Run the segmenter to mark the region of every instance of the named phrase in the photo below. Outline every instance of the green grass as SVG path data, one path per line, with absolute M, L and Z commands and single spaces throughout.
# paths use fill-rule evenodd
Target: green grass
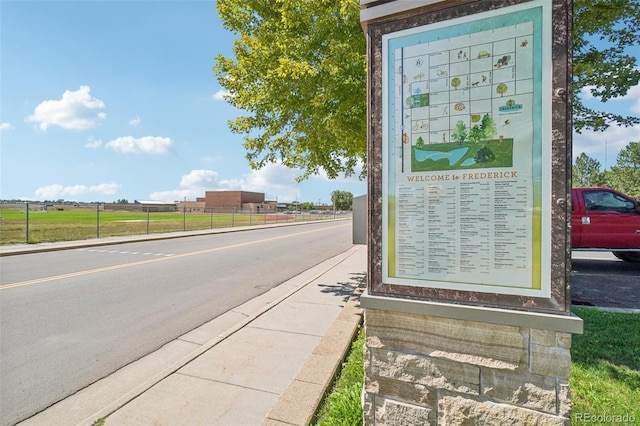
M 352 344 L 351 349 L 346 361 L 343 365 L 338 379 L 324 402 L 312 424 L 316 426 L 333 426 L 362 425 L 362 411 L 360 402 L 363 380 L 363 359 L 364 331 L 360 330 L 356 339 Z
M 633 416 L 640 425 L 640 315 L 609 312 L 586 308 L 576 308 L 573 312 L 584 320 L 584 334 L 572 336 L 572 374 L 570 381 L 573 400 L 573 424 L 586 424 L 584 414 L 618 416 Z M 607 423 L 596 423 L 589 421 L 590 425 Z
M 200 213 L 166 212 L 151 213 L 141 212 L 120 212 L 100 211 L 98 215 L 94 207 L 65 207 L 65 210 L 29 211 L 29 243 L 82 240 L 99 237 L 105 237 L 199 230 L 228 227 L 328 219 L 334 217 L 329 215 L 287 215 L 224 213 Z M 14 244 L 27 242 L 26 210 L 2 208 L 0 212 L 0 244 Z
M 617 416 L 635 419 L 633 424 L 640 424 L 640 314 L 617 313 L 588 308 L 575 308 L 573 312 L 584 320 L 584 334 L 572 336 L 572 369 L 570 381 L 573 404 L 572 425 L 598 425 L 625 424 L 612 422 Z M 349 357 L 345 363 L 339 380 L 320 408 L 315 425 L 321 426 L 348 425 L 360 425 L 362 421 L 360 394 L 363 383 L 363 360 L 362 349 L 364 342 L 364 333 L 362 330 L 353 344 Z M 610 416 L 608 422 L 596 422 L 597 416 Z

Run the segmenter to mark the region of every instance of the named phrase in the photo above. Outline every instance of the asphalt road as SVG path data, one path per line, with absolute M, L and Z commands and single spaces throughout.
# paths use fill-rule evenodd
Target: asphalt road
M 571 277 L 572 285 L 572 301 L 573 305 L 596 306 L 607 308 L 640 309 L 640 264 L 625 262 L 618 259 L 609 252 L 589 251 L 573 251 L 572 256 L 572 273 Z
M 3 257 L 0 274 L 0 345 L 2 352 L 0 363 L 0 425 L 11 425 L 32 415 L 127 364 L 152 352 L 172 340 L 317 264 L 351 248 L 351 221 L 332 221 L 312 224 L 165 240 Z

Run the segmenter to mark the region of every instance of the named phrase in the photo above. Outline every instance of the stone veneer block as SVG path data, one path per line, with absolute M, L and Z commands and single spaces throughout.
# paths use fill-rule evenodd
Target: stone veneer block
M 561 348 L 566 349 L 570 349 L 571 347 L 572 335 L 568 333 L 557 332 L 556 335 L 556 345 Z
M 423 426 L 436 425 L 436 420 L 434 410 L 397 401 L 383 398 L 376 398 L 375 403 L 375 425 L 419 425 Z
M 438 388 L 477 395 L 479 391 L 479 367 L 472 365 L 464 364 L 443 359 L 437 359 L 381 349 L 371 349 L 371 374 L 377 377 L 392 379 L 403 382 L 408 382 L 434 388 Z
M 565 348 L 544 346 L 534 344 L 530 344 L 530 373 L 552 376 L 563 378 L 567 378 L 570 376 L 571 362 L 570 350 Z
M 361 403 L 363 411 L 363 425 L 375 425 L 375 411 L 374 413 L 375 405 L 374 401 L 376 397 L 374 393 L 370 393 L 365 390 L 362 392 L 361 399 Z M 365 380 L 366 382 L 366 375 Z
M 364 425 L 402 425 L 407 424 L 470 425 L 475 424 L 498 425 L 530 425 L 549 426 L 570 424 L 571 404 L 569 384 L 571 335 L 567 333 L 516 326 L 500 326 L 472 321 L 377 310 L 366 310 L 365 381 L 363 392 Z
M 364 391 L 371 394 L 375 394 L 384 397 L 402 401 L 410 401 L 417 405 L 435 408 L 437 407 L 437 392 L 436 390 L 417 383 L 406 382 L 377 376 L 374 380 L 366 376 L 364 383 Z
M 512 372 L 501 370 L 495 370 L 483 368 L 481 372 L 482 395 L 496 400 L 555 415 L 556 413 L 556 398 L 557 386 L 556 379 L 552 377 L 537 375 L 524 372 Z
M 530 342 L 544 346 L 555 346 L 556 342 L 556 332 L 549 330 L 544 330 L 530 329 Z
M 367 310 L 366 325 L 368 340 L 376 339 L 376 346 L 391 350 L 411 351 L 433 357 L 443 358 L 475 365 L 509 370 L 526 369 L 528 365 L 527 348 L 529 341 L 529 331 L 512 326 L 506 326 L 397 312 L 378 310 Z
M 572 404 L 570 388 L 570 384 L 568 380 L 558 379 L 557 384 L 557 392 L 559 405 L 558 408 L 558 415 L 566 417 L 570 417 L 572 409 Z
M 512 426 L 532 425 L 541 426 L 558 426 L 568 424 L 568 419 L 566 418 L 546 414 L 510 405 L 492 403 L 488 401 L 479 401 L 452 395 L 445 395 L 440 398 L 438 417 L 438 423 L 442 425 L 489 425 Z

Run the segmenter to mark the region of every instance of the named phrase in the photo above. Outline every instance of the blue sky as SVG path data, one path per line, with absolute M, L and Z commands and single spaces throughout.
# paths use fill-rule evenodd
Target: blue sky
M 226 121 L 244 113 L 229 106 L 222 98 L 222 89 L 211 71 L 216 54 L 231 55 L 233 35 L 222 27 L 213 1 L 163 1 L 141 0 L 119 1 L 60 1 L 0 0 L 1 39 L 0 110 L 0 199 L 93 201 L 136 200 L 192 200 L 210 190 L 240 190 L 264 192 L 267 199 L 289 202 L 294 200 L 328 203 L 333 190 L 351 191 L 356 196 L 366 193 L 366 184 L 355 177 L 335 180 L 314 176 L 299 184 L 294 179 L 302 173 L 274 164 L 256 172 L 249 168 L 242 145 L 242 136 L 229 132 Z M 586 132 L 574 137 L 574 157 L 583 152 L 609 167 L 615 164 L 618 152 L 630 141 L 640 141 L 640 125 L 632 128 L 613 128 L 605 133 Z M 625 114 L 640 114 L 640 86 L 635 86 L 625 98 L 608 102 L 607 108 Z
M 230 55 L 234 35 L 222 27 L 213 1 L 9 1 L 1 0 L 1 166 L 0 199 L 10 199 L 94 201 L 135 200 L 192 200 L 210 190 L 240 190 L 264 192 L 267 199 L 288 202 L 296 200 L 328 204 L 333 190 L 351 191 L 355 196 L 366 193 L 366 183 L 354 177 L 330 181 L 324 176 L 314 176 L 299 184 L 294 179 L 302 173 L 276 164 L 254 172 L 247 164 L 241 136 L 229 132 L 226 121 L 244 113 L 228 105 L 221 97 L 222 89 L 212 72 L 215 55 Z

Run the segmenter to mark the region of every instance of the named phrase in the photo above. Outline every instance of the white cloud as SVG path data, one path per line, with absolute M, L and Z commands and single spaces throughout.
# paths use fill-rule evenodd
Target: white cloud
M 186 188 L 204 188 L 209 186 L 213 186 L 218 184 L 218 176 L 217 172 L 210 170 L 204 170 L 192 170 L 189 174 L 182 176 L 180 186 Z
M 242 189 L 250 191 L 264 192 L 268 198 L 274 198 L 277 196 L 279 201 L 295 201 L 298 197 L 298 184 L 295 180 L 296 176 L 299 175 L 299 171 L 295 169 L 291 169 L 279 163 L 269 163 L 259 170 L 251 170 L 249 174 L 244 175 L 241 180 Z
M 140 117 L 138 116 L 136 116 L 136 118 L 130 120 L 129 123 L 130 126 L 135 127 L 139 125 L 141 121 Z
M 75 185 L 65 186 L 58 184 L 53 184 L 38 188 L 35 192 L 36 198 L 43 200 L 63 199 L 66 197 L 74 197 L 91 193 L 112 195 L 115 194 L 120 187 L 120 185 L 115 183 L 104 183 L 96 185 Z
M 62 185 L 57 184 L 54 184 L 39 188 L 35 191 L 36 198 L 46 200 L 56 199 L 60 198 L 60 196 L 64 188 Z
M 181 178 L 180 185 L 181 189 L 154 192 L 150 194 L 150 198 L 169 202 L 186 199 L 193 200 L 197 197 L 203 197 L 206 191 L 240 190 L 265 193 L 266 199 L 273 199 L 277 197 L 278 201 L 287 202 L 296 200 L 298 196 L 298 185 L 295 179 L 297 174 L 295 170 L 290 169 L 278 163 L 267 165 L 260 170 L 253 170 L 237 179 L 221 179 L 216 171 L 210 170 L 193 170 Z
M 102 146 L 103 143 L 101 139 L 97 139 L 97 140 L 92 137 L 90 137 L 89 136 L 88 141 L 85 145 L 85 147 L 89 148 L 96 149 Z
M 90 95 L 90 86 L 81 86 L 77 91 L 73 92 L 68 90 L 64 92 L 60 100 L 50 100 L 44 101 L 35 107 L 34 113 L 25 119 L 29 122 L 39 123 L 38 127 L 42 130 L 47 130 L 48 126 L 55 125 L 66 129 L 79 130 L 87 129 L 95 127 L 98 123 L 106 118 L 106 113 L 99 111 L 105 108 L 104 102 Z
M 158 201 L 171 202 L 181 201 L 186 200 L 195 200 L 196 197 L 201 197 L 205 194 L 191 190 L 169 190 L 167 191 L 160 191 L 154 192 L 150 194 L 150 199 Z
M 318 179 L 327 182 L 335 183 L 356 184 L 361 184 L 363 181 L 359 177 L 362 171 L 365 166 L 361 160 L 358 160 L 354 168 L 354 173 L 348 177 L 343 174 L 339 174 L 337 178 L 332 179 L 328 177 L 327 172 L 321 169 L 317 175 L 312 175 L 311 178 Z
M 633 102 L 630 108 L 630 111 L 636 114 L 640 114 L 640 84 L 631 88 L 628 92 L 622 99 L 626 100 L 630 100 Z
M 640 125 L 628 127 L 611 126 L 605 132 L 584 131 L 582 134 L 574 133 L 573 138 L 573 157 L 576 158 L 583 152 L 589 156 L 596 159 L 607 169 L 616 164 L 618 153 L 627 146 L 629 142 L 636 141 L 640 141 Z
M 93 192 L 111 195 L 116 193 L 117 191 L 120 187 L 120 185 L 115 183 L 102 183 L 97 185 L 93 185 L 89 187 L 89 192 Z
M 138 153 L 160 155 L 174 152 L 173 143 L 172 139 L 161 137 L 147 136 L 139 138 L 135 138 L 131 136 L 127 136 L 123 137 L 120 137 L 109 142 L 104 146 L 108 148 L 120 153 Z
M 0 131 L 9 130 L 13 129 L 14 128 L 11 123 L 7 122 L 4 122 L 0 123 Z
M 230 96 L 230 92 L 222 89 L 212 95 L 212 98 L 216 100 L 226 100 L 226 98 Z
M 615 103 L 623 101 L 631 101 L 631 104 L 629 108 L 629 112 L 636 114 L 640 114 L 640 84 L 639 84 L 630 88 L 625 96 L 615 98 L 611 98 L 607 103 L 603 103 L 600 105 L 612 105 L 609 103 Z M 587 101 L 597 99 L 592 95 L 591 90 L 594 86 L 587 86 L 582 88 L 579 95 L 581 99 Z M 621 114 L 626 115 L 629 114 L 624 111 L 620 111 Z
M 579 97 L 583 99 L 584 100 L 588 100 L 596 98 L 593 96 L 591 90 L 596 86 L 585 86 L 580 90 Z

